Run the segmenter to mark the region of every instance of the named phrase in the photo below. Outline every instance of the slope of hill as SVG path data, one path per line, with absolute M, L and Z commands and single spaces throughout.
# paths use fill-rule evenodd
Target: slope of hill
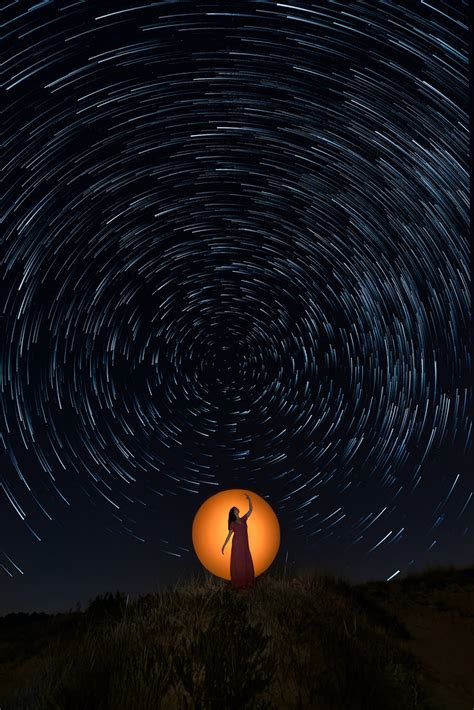
M 474 701 L 474 567 L 463 569 L 451 568 L 436 568 L 389 583 L 383 582 L 374 582 L 359 586 L 365 595 L 383 608 L 400 619 L 412 637 L 401 644 L 416 656 L 422 664 L 427 685 L 429 689 L 429 698 L 433 707 L 449 710 L 473 710 Z
M 235 592 L 224 582 L 204 574 L 158 594 L 146 595 L 130 602 L 120 593 L 98 597 L 85 610 L 49 616 L 13 614 L 0 619 L 0 707 L 4 710 L 39 710 L 45 708 L 76 710 L 144 710 L 160 708 L 310 708 L 316 710 L 416 710 L 470 710 L 474 705 L 474 688 L 470 662 L 474 645 L 474 566 L 464 570 L 438 568 L 400 580 L 352 585 L 346 580 L 322 573 L 302 571 L 289 575 L 275 569 L 259 578 L 254 589 Z

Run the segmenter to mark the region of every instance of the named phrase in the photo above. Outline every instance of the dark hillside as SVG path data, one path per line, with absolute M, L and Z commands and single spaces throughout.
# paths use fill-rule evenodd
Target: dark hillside
M 4 710 L 39 710 L 45 708 L 76 710 L 126 710 L 167 708 L 289 708 L 383 710 L 399 709 L 472 710 L 473 682 L 469 661 L 474 647 L 474 569 L 433 569 L 404 579 L 355 585 L 329 574 L 301 571 L 288 575 L 273 571 L 259 578 L 255 589 L 235 592 L 224 582 L 204 574 L 158 594 L 150 594 L 128 602 L 120 592 L 96 597 L 86 610 L 48 616 L 44 614 L 13 614 L 0 619 L 0 707 Z

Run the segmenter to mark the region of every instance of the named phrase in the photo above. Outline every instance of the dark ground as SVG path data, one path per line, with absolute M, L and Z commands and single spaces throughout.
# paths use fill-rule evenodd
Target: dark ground
M 435 568 L 401 579 L 355 585 L 324 572 L 302 570 L 289 574 L 274 569 L 258 578 L 255 590 L 232 591 L 225 582 L 205 574 L 160 594 L 151 594 L 129 602 L 120 592 L 95 598 L 85 611 L 73 610 L 64 614 L 11 614 L 0 618 L 0 709 L 5 710 L 74 709 L 147 710 L 153 708 L 220 707 L 319 708 L 323 710 L 402 710 L 425 708 L 429 710 L 471 710 L 474 706 L 474 565 L 464 569 Z

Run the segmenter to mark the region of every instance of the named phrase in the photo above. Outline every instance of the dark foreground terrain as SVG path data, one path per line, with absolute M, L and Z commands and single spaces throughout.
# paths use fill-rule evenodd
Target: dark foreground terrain
M 235 592 L 224 582 L 205 574 L 159 594 L 148 595 L 129 602 L 119 593 L 97 597 L 86 610 L 54 615 L 36 614 L 12 614 L 0 619 L 0 710 L 141 710 L 181 708 L 309 708 L 316 710 L 409 710 L 417 708 L 436 710 L 471 710 L 474 706 L 474 566 L 466 569 L 436 568 L 403 579 L 355 585 L 326 573 L 301 571 L 293 574 L 272 570 L 258 578 L 255 589 Z

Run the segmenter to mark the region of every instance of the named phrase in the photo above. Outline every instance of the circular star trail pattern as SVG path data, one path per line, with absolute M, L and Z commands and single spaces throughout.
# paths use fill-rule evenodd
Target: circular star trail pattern
M 333 537 L 359 555 L 382 550 L 411 532 L 402 515 L 408 498 L 436 487 L 426 463 L 443 445 L 466 451 L 469 443 L 467 83 L 466 4 L 439 2 L 188 2 L 164 1 L 151 3 L 40 2 L 10 3 L 1 12 L 3 110 L 1 428 L 3 506 L 9 503 L 34 536 L 42 539 L 48 519 L 67 514 L 69 506 L 103 506 L 104 520 L 114 520 L 118 530 L 140 538 L 139 510 L 154 504 L 161 511 L 194 494 L 201 501 L 222 487 L 248 487 L 267 497 L 289 528 L 302 532 L 309 547 Z M 442 485 L 429 521 L 440 527 L 447 504 L 464 522 L 472 511 L 472 484 L 454 472 Z M 425 547 L 434 545 L 443 527 L 427 530 Z M 4 558 L 4 571 L 17 574 L 13 560 Z

